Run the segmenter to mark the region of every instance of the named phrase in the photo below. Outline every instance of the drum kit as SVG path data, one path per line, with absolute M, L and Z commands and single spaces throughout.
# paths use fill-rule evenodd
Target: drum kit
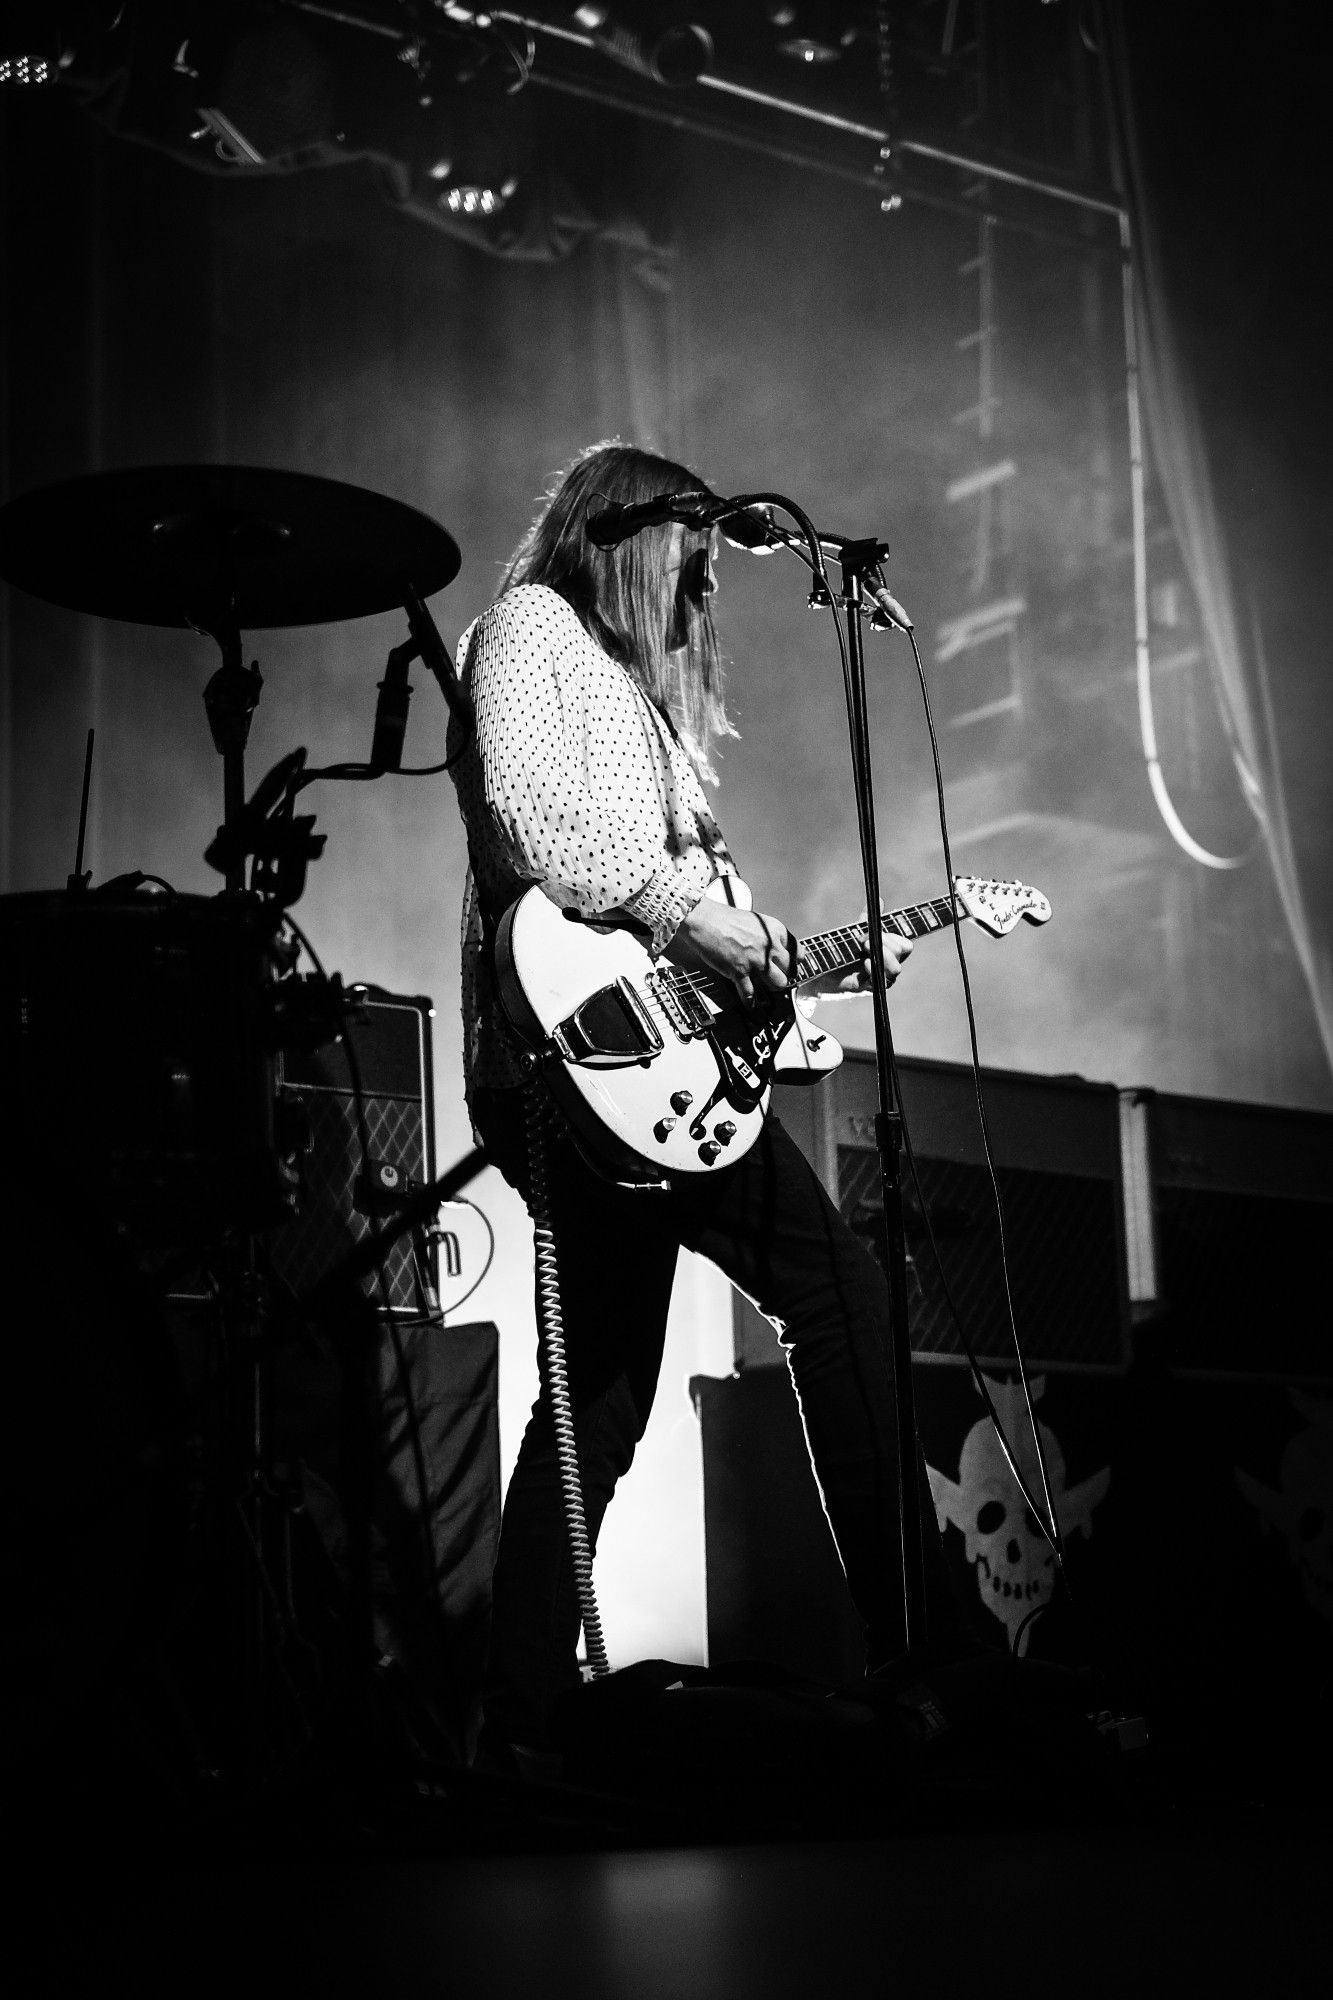
M 263 682 L 257 664 L 244 664 L 243 632 L 351 619 L 403 607 L 415 645 L 456 709 L 465 701 L 424 601 L 458 574 L 460 551 L 445 529 L 401 502 L 320 477 L 242 467 L 178 466 L 104 473 L 45 488 L 0 507 L 0 578 L 71 612 L 208 633 L 222 656 L 203 693 L 207 720 L 222 766 L 223 821 L 207 855 L 226 881 L 220 897 L 136 894 L 145 878 L 92 890 L 82 872 L 82 840 L 67 892 L 40 891 L 0 898 L 6 1074 L 17 1083 L 24 1142 L 73 1161 L 117 1221 L 153 1242 L 210 1241 L 221 1228 L 272 1226 L 291 1208 L 291 1181 L 274 1128 L 273 1062 L 280 1038 L 317 1032 L 328 991 L 280 979 L 285 955 L 274 943 L 323 841 L 290 809 L 305 753 L 285 758 L 246 801 L 245 746 Z
M 246 799 L 245 749 L 262 682 L 257 664 L 245 665 L 243 635 L 256 630 L 342 621 L 401 608 L 407 615 L 411 644 L 396 649 L 398 699 L 405 704 L 405 660 L 422 659 L 457 717 L 467 721 L 467 702 L 424 601 L 457 576 L 460 550 L 443 527 L 401 502 L 326 478 L 247 467 L 171 466 L 95 474 L 33 492 L 0 507 L 0 579 L 72 613 L 194 630 L 213 639 L 221 658 L 203 693 L 207 722 L 222 765 L 223 820 L 206 854 L 225 882 L 217 897 L 153 892 L 152 879 L 135 874 L 97 888 L 82 870 L 92 745 L 90 732 L 76 865 L 66 888 L 0 896 L 0 1052 L 10 1110 L 5 1225 L 7 1271 L 23 1265 L 32 1245 L 58 1243 L 72 1213 L 87 1239 L 113 1246 L 115 1267 L 165 1294 L 187 1269 L 207 1271 L 226 1377 L 222 1475 L 242 1529 L 229 1611 L 235 1664 L 230 1731 L 241 1764 L 257 1751 L 271 1702 L 274 1579 L 265 1548 L 273 1523 L 265 1412 L 266 1360 L 279 1318 L 298 1326 L 303 1312 L 366 1328 L 348 1309 L 401 1233 L 426 1226 L 485 1162 L 474 1152 L 378 1222 L 305 1301 L 286 1300 L 279 1315 L 268 1292 L 266 1238 L 298 1209 L 300 1135 L 284 1129 L 280 1085 L 283 1051 L 337 1040 L 350 1000 L 337 976 L 298 974 L 288 912 L 324 842 L 292 807 L 306 774 L 304 750 L 286 756 Z M 366 1577 L 355 1579 L 366 1645 L 371 1615 Z M 363 1357 L 350 1374 L 363 1391 L 374 1367 Z

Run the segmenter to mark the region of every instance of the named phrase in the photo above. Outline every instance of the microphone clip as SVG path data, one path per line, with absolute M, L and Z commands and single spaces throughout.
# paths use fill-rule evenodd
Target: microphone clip
M 890 554 L 889 544 L 874 538 L 845 541 L 835 557 L 842 570 L 845 586 L 849 578 L 858 578 L 865 597 L 874 607 L 871 617 L 872 628 L 880 630 L 893 629 L 908 632 L 913 631 L 913 622 L 906 611 L 891 594 L 878 574 L 879 566 Z

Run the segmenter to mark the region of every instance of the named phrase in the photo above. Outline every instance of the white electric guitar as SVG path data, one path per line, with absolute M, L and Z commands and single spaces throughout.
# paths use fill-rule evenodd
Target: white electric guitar
M 817 977 L 856 969 L 867 953 L 867 926 L 856 923 L 800 940 L 792 988 L 747 1010 L 726 978 L 654 960 L 630 930 L 572 917 L 534 886 L 511 905 L 498 926 L 495 955 L 500 997 L 511 1024 L 538 1063 L 585 1156 L 597 1170 L 620 1182 L 658 1184 L 667 1173 L 708 1173 L 742 1156 L 759 1135 L 773 1081 L 816 1083 L 841 1063 L 839 1042 L 815 1025 L 791 989 Z M 955 877 L 955 894 L 892 911 L 881 918 L 885 932 L 914 940 L 967 918 L 995 937 L 1005 936 L 1021 920 L 1042 925 L 1052 913 L 1044 894 L 1018 883 Z M 711 884 L 710 894 L 749 908 L 748 890 L 733 876 Z

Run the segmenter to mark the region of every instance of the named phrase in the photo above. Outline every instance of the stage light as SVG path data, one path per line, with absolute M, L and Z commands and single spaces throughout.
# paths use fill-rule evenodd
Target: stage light
M 438 131 L 436 156 L 425 169 L 425 179 L 433 185 L 432 201 L 441 213 L 475 220 L 499 216 L 517 194 L 528 157 L 526 137 L 508 103 L 462 90 L 433 106 Z
M 50 6 L 17 4 L 7 8 L 4 26 L 0 33 L 0 88 L 29 89 L 51 86 L 59 80 L 61 71 L 62 38 L 60 24 L 52 19 Z
M 123 8 L 117 0 L 31 0 L 9 0 L 0 13 L 0 89 L 25 90 L 47 88 L 61 83 L 86 42 L 94 42 L 108 32 Z
M 451 214 L 473 218 L 494 216 L 502 212 L 518 191 L 519 179 L 515 173 L 494 180 L 467 178 L 452 160 L 441 160 L 429 169 L 428 178 L 440 184 L 435 206 Z
M 769 23 L 781 34 L 776 44 L 777 52 L 806 66 L 827 65 L 838 61 L 857 38 L 858 30 L 844 5 L 792 4 L 792 0 L 772 0 L 766 8 Z
M 593 4 L 575 7 L 573 17 L 599 50 L 623 66 L 666 87 L 677 88 L 696 82 L 711 63 L 714 51 L 712 39 L 707 30 L 698 24 L 666 21 L 640 30 L 623 25 L 608 6 Z
M 0 87 L 28 88 L 48 85 L 58 81 L 59 65 L 43 53 L 28 52 L 15 54 L 0 54 Z
M 238 30 L 224 47 L 202 94 L 209 100 L 198 104 L 199 112 L 227 155 L 237 164 L 257 166 L 290 159 L 306 150 L 332 144 L 337 85 L 335 68 L 324 49 L 293 20 L 260 18 Z
M 500 212 L 507 204 L 517 190 L 518 183 L 515 179 L 500 189 L 478 188 L 473 186 L 449 187 L 441 198 L 441 203 L 449 212 L 457 215 L 490 217 Z

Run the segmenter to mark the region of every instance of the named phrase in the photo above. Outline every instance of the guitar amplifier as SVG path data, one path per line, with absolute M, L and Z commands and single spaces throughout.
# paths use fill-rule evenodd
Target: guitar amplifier
M 1129 1303 L 1123 1243 L 1119 1095 L 1112 1085 L 983 1070 L 983 1091 L 1004 1221 L 1004 1239 L 1018 1331 L 1030 1365 L 1113 1369 L 1127 1360 Z M 981 1136 L 972 1071 L 963 1065 L 900 1057 L 898 1067 L 905 1124 L 916 1160 L 919 1193 L 904 1153 L 903 1176 L 912 1352 L 920 1359 L 958 1363 L 966 1358 L 927 1239 L 921 1204 L 930 1217 L 953 1299 L 976 1355 L 990 1366 L 1014 1366 L 1000 1258 L 1000 1229 Z M 882 1206 L 874 1125 L 878 1096 L 874 1055 L 848 1051 L 842 1066 L 821 1087 L 774 1090 L 774 1108 L 816 1169 L 851 1225 L 882 1256 Z M 736 1360 L 745 1366 L 782 1360 L 772 1327 L 746 1301 L 736 1301 Z
M 398 996 L 368 985 L 351 989 L 360 1002 L 359 1015 L 344 1030 L 353 1050 L 355 1071 L 341 1043 L 313 1052 L 284 1055 L 279 1090 L 288 1117 L 303 1118 L 309 1139 L 301 1162 L 301 1203 L 297 1218 L 270 1233 L 271 1262 L 278 1277 L 299 1295 L 307 1291 L 412 1190 L 435 1177 L 431 1028 L 433 1006 L 427 998 Z M 436 1241 L 425 1234 L 396 1241 L 384 1258 L 390 1310 L 406 1318 L 422 1317 L 439 1290 Z M 361 1288 L 379 1301 L 379 1280 L 372 1275 Z M 355 1091 L 359 1084 L 365 1146 Z
M 1138 1091 L 1126 1092 L 1123 1110 L 1132 1292 L 1140 1315 L 1155 1314 L 1168 1332 L 1171 1361 L 1176 1370 L 1209 1375 L 1333 1380 L 1333 1345 L 1325 1312 L 1308 1307 L 1326 1294 L 1333 1218 L 1333 1118 L 1327 1114 Z

